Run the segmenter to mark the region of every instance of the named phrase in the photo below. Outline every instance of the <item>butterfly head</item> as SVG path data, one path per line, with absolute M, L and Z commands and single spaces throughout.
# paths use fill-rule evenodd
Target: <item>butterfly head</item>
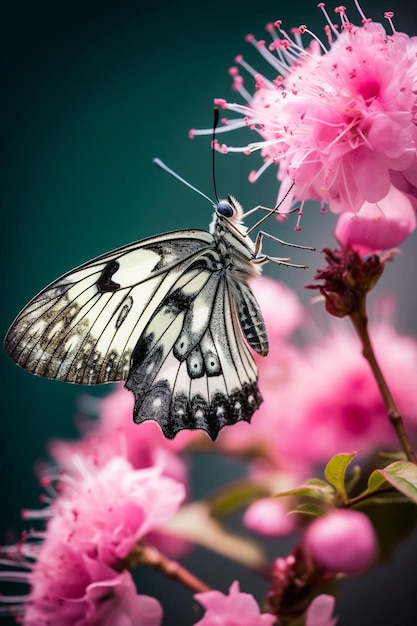
M 220 200 L 215 207 L 215 211 L 214 218 L 225 218 L 234 222 L 241 223 L 241 218 L 243 214 L 243 210 L 241 204 L 232 196 L 228 194 L 227 199 Z
M 220 200 L 215 207 L 217 216 L 224 217 L 231 219 L 236 219 L 240 220 L 240 218 L 243 212 L 242 207 L 238 201 L 232 196 L 228 194 L 227 199 Z

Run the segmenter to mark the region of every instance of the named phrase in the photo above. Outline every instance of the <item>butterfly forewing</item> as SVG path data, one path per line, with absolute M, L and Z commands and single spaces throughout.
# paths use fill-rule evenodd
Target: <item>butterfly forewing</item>
M 134 419 L 138 423 L 152 418 L 159 423 L 166 437 L 171 438 L 182 429 L 204 429 L 214 440 L 223 426 L 250 419 L 262 401 L 257 384 L 257 369 L 248 345 L 261 355 L 267 354 L 268 343 L 262 314 L 248 285 L 248 279 L 260 273 L 254 260 L 254 246 L 240 222 L 240 206 L 229 196 L 233 218 L 217 210 L 210 231 L 182 230 L 143 240 L 101 256 L 64 275 L 40 292 L 22 311 L 11 326 L 5 341 L 6 350 L 17 363 L 27 370 L 45 377 L 83 384 L 94 384 L 124 380 L 135 397 Z
M 212 245 L 212 236 L 204 231 L 189 230 L 171 233 L 120 248 L 83 265 L 54 282 L 38 294 L 17 317 L 6 336 L 5 345 L 7 351 L 17 363 L 29 371 L 47 377 L 83 384 L 93 384 L 126 379 L 129 371 L 130 355 L 136 342 L 160 301 L 175 281 L 202 251 Z

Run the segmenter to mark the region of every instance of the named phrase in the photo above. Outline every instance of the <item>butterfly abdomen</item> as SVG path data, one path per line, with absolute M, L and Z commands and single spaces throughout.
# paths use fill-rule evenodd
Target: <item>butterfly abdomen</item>
M 267 356 L 269 349 L 269 343 L 265 323 L 258 304 L 254 296 L 248 287 L 244 283 L 236 284 L 236 290 L 237 294 L 236 301 L 237 311 L 241 328 L 248 343 L 260 356 Z

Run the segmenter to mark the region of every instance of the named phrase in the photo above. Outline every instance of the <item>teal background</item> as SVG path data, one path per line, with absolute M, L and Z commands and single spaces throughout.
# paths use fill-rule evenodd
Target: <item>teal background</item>
M 114 247 L 160 232 L 183 227 L 206 228 L 212 217 L 209 204 L 153 166 L 151 157 L 158 156 L 204 191 L 212 196 L 210 138 L 187 139 L 189 127 L 211 127 L 214 96 L 233 98 L 227 71 L 240 51 L 257 67 L 265 69 L 255 51 L 244 42 L 245 33 L 253 32 L 261 39 L 266 22 L 283 17 L 285 27 L 306 23 L 320 35 L 323 21 L 314 1 L 288 4 L 226 0 L 198 5 L 194 2 L 75 1 L 31 1 L 1 3 L 1 44 L 3 48 L 1 74 L 1 196 L 2 218 L 0 331 L 4 334 L 21 307 L 47 283 L 72 267 Z M 49 438 L 75 435 L 73 421 L 80 399 L 87 391 L 99 396 L 105 389 L 88 390 L 34 377 L 21 370 L 2 352 L 0 358 L 3 403 L 1 427 L 2 539 L 21 527 L 19 511 L 38 506 L 39 489 L 33 474 L 34 461 L 45 455 L 45 443 Z M 395 566 L 382 566 L 366 578 L 346 583 L 338 605 L 341 626 L 400 623 L 404 626 L 415 624 L 417 567 L 415 557 L 417 545 L 415 536 L 399 549 Z M 272 170 L 255 185 L 247 183 L 247 173 L 259 165 L 258 157 L 217 156 L 217 184 L 220 196 L 232 192 L 248 208 L 259 203 L 272 205 L 277 191 Z M 397 294 L 402 301 L 397 323 L 404 332 L 416 332 L 415 267 L 417 256 L 414 235 L 403 247 L 404 252 L 387 271 L 383 288 Z M 166 616 L 163 625 L 192 624 L 199 615 L 187 592 L 152 575 L 140 588 L 163 598 Z M 279 237 L 321 247 L 329 243 L 334 218 L 320 218 L 315 207 L 305 218 L 301 235 L 294 235 L 291 225 L 279 226 Z M 240 572 L 217 558 L 200 552 L 188 562 L 198 575 L 224 590 Z M 381 21 L 383 11 L 394 9 L 397 29 L 416 34 L 416 8 L 407 1 L 385 6 L 373 0 L 362 4 L 366 13 Z M 311 266 L 306 272 L 272 268 L 266 270 L 295 287 L 305 303 L 311 294 L 303 291 L 303 285 L 311 281 L 315 268 L 322 264 L 318 253 L 309 257 L 296 253 L 292 257 Z M 251 577 L 243 577 L 241 586 L 249 592 L 256 584 Z M 211 487 L 204 475 L 208 466 L 201 465 L 199 483 Z M 347 9 L 353 21 L 357 21 L 355 8 L 349 4 Z M 257 583 L 260 599 L 264 587 Z M 277 548 L 284 555 L 288 545 Z

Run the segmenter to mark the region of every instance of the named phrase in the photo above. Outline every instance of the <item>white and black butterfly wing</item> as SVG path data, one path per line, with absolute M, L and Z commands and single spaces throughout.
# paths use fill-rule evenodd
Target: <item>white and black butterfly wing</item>
M 177 432 L 183 429 L 203 429 L 215 440 L 222 427 L 244 420 L 248 421 L 262 401 L 257 384 L 257 369 L 242 333 L 234 299 L 223 272 L 200 269 L 195 275 L 192 271 L 186 272 L 182 277 L 179 285 L 166 296 L 139 340 L 132 355 L 131 369 L 126 385 L 135 395 L 134 419 L 138 423 L 152 418 L 158 421 L 166 437 L 173 438 Z
M 95 384 L 124 380 L 135 397 L 134 419 L 138 422 L 154 418 L 160 425 L 166 437 L 171 438 L 181 429 L 204 429 L 214 440 L 223 426 L 242 420 L 248 421 L 261 402 L 257 384 L 257 369 L 246 342 L 259 350 L 251 340 L 251 326 L 244 323 L 244 319 L 263 321 L 259 310 L 251 311 L 253 297 L 247 287 L 228 280 L 224 259 L 214 245 L 212 233 L 195 230 L 185 230 L 166 234 L 123 247 L 95 259 L 66 274 L 41 291 L 22 311 L 11 326 L 5 340 L 6 350 L 17 363 L 28 371 L 42 376 L 80 384 Z
M 46 377 L 82 384 L 96 384 L 127 379 L 129 373 L 131 354 L 141 334 L 161 302 L 180 276 L 212 245 L 213 238 L 208 232 L 196 230 L 184 230 L 147 239 L 118 249 L 97 258 L 73 270 L 52 283 L 33 298 L 18 316 L 9 330 L 5 340 L 6 351 L 20 366 L 33 373 Z
M 35 374 L 78 384 L 97 384 L 122 380 L 135 396 L 134 418 L 138 423 L 152 418 L 159 423 L 166 437 L 173 438 L 181 429 L 204 429 L 214 440 L 223 426 L 249 419 L 262 401 L 257 382 L 257 369 L 249 348 L 264 356 L 268 353 L 268 338 L 261 311 L 248 285 L 249 280 L 259 275 L 260 265 L 270 258 L 258 253 L 260 249 L 247 235 L 241 206 L 232 196 L 218 203 L 209 232 L 198 230 L 182 230 L 147 239 L 118 249 L 95 259 L 66 274 L 41 291 L 22 311 L 12 325 L 5 339 L 6 350 L 19 365 Z

